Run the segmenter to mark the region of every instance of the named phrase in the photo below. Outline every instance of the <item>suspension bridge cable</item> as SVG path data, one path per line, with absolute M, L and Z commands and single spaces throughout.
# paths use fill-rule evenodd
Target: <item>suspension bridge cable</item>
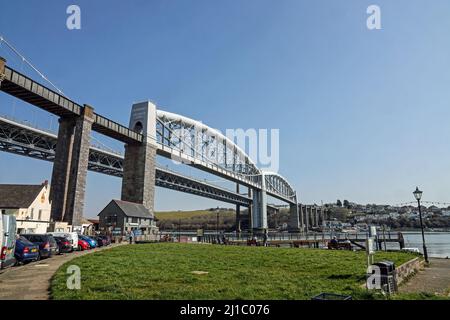
M 8 48 L 14 53 L 21 58 L 22 62 L 24 62 L 29 66 L 42 78 L 46 81 L 55 89 L 60 93 L 66 97 L 67 97 L 62 90 L 61 90 L 52 82 L 40 71 L 27 59 L 11 44 L 1 35 L 0 36 L 0 43 L 5 43 Z

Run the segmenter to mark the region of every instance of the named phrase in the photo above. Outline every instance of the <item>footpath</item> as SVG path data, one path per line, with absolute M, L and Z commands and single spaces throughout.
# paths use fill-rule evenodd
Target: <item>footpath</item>
M 450 259 L 430 258 L 430 266 L 422 270 L 416 275 L 411 279 L 399 287 L 399 293 L 414 293 L 423 292 L 442 295 L 450 295 Z
M 88 254 L 116 247 L 127 243 L 120 243 L 85 251 L 77 251 L 70 253 L 54 256 L 53 257 L 24 265 L 9 268 L 0 271 L 0 300 L 48 300 L 50 292 L 49 289 L 51 279 L 55 272 L 65 263 L 77 257 Z

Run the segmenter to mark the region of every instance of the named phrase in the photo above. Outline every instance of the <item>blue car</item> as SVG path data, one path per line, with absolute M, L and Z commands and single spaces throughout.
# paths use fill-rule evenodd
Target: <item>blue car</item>
M 25 238 L 23 237 L 19 237 L 16 241 L 14 256 L 18 262 L 25 263 L 38 260 L 39 258 L 39 245 L 37 245 L 31 242 Z
M 84 240 L 89 244 L 90 248 L 94 248 L 98 246 L 97 241 L 87 236 L 83 235 L 79 235 L 79 239 L 80 239 Z

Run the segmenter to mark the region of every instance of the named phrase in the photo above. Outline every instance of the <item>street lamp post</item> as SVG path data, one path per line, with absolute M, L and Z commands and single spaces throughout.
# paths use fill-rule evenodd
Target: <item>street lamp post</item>
M 416 187 L 416 189 L 413 193 L 418 203 L 419 213 L 420 221 L 422 236 L 423 244 L 423 248 L 424 256 L 426 263 L 429 263 L 426 245 L 425 242 L 424 230 L 423 223 L 422 215 L 421 211 L 421 207 L 420 202 L 422 195 L 423 192 L 418 189 L 418 187 Z

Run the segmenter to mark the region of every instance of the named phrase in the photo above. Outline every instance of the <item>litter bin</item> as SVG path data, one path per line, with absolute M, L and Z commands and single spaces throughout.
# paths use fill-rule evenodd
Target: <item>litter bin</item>
M 352 300 L 352 296 L 343 295 L 331 293 L 322 293 L 318 295 L 311 298 L 311 300 Z
M 373 265 L 378 267 L 380 271 L 380 277 L 381 287 L 384 292 L 391 294 L 396 292 L 397 290 L 397 283 L 396 278 L 395 263 L 391 261 L 381 261 L 377 263 L 373 264 Z

